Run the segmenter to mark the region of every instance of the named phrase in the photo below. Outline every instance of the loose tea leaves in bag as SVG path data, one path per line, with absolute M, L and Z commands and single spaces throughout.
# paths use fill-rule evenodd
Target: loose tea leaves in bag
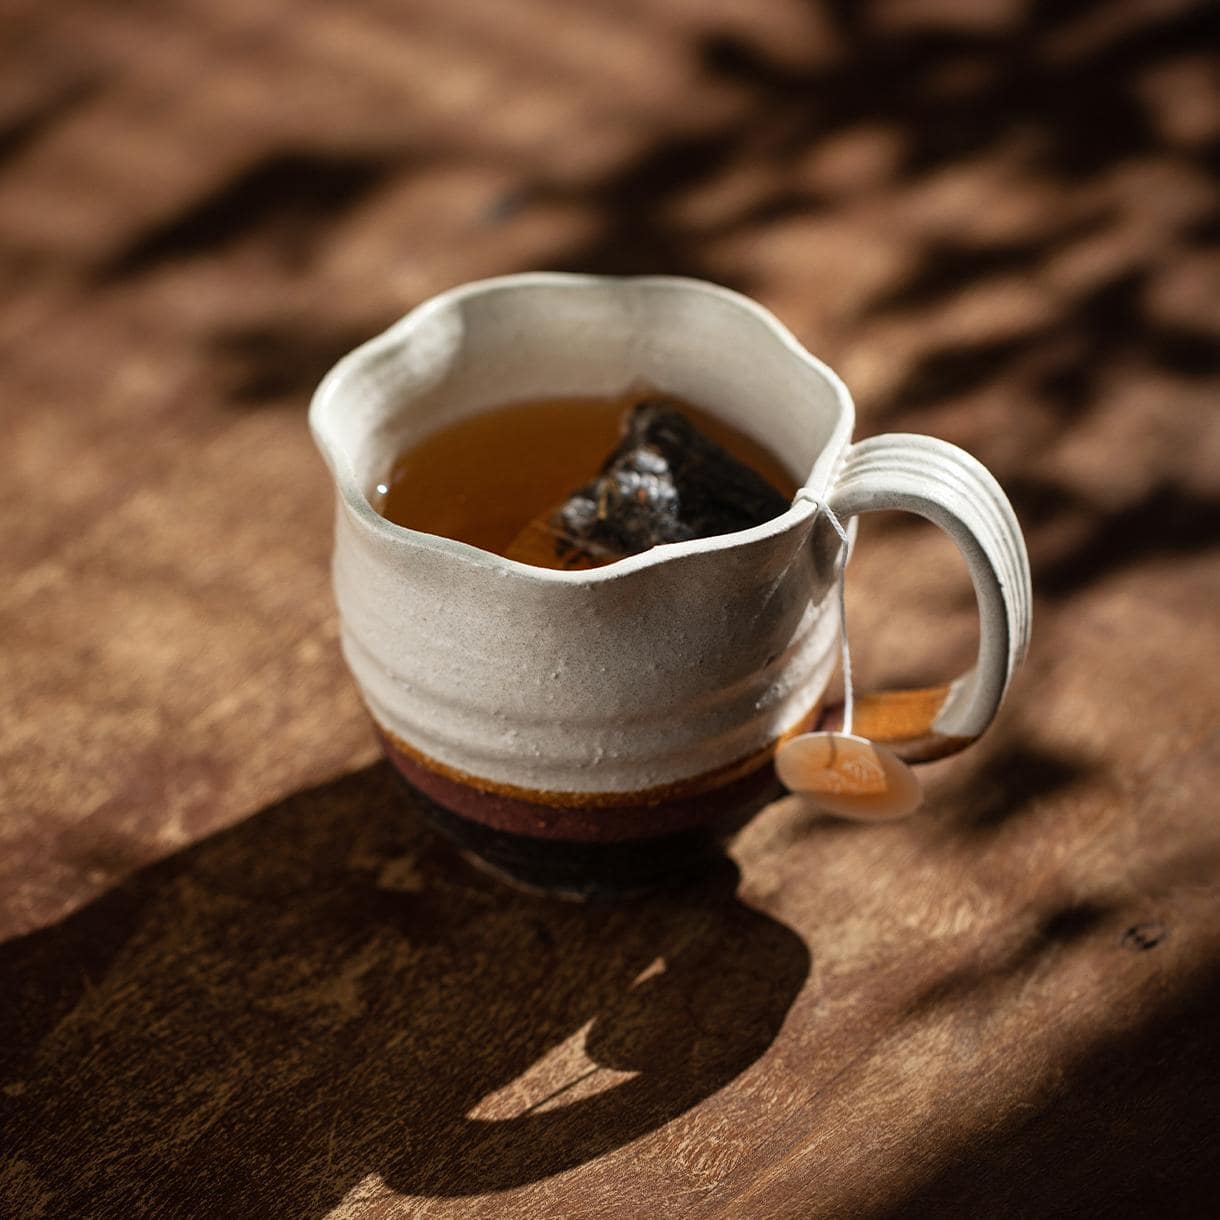
M 508 550 L 508 557 L 539 566 L 574 569 L 599 566 L 662 544 L 729 533 L 766 522 L 786 511 L 789 502 L 765 478 L 704 435 L 689 419 L 662 398 L 650 397 L 631 407 L 624 420 L 622 438 L 597 475 L 557 507 L 531 522 Z

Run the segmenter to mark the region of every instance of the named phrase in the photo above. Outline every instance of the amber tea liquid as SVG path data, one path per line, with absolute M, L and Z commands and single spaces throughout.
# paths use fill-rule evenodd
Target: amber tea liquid
M 620 422 L 632 405 L 651 395 L 639 390 L 615 397 L 578 397 L 532 400 L 504 405 L 453 423 L 398 455 L 373 504 L 389 520 L 410 528 L 458 540 L 503 555 L 525 527 L 595 475 L 620 438 Z M 769 481 L 788 500 L 798 485 L 780 461 L 764 446 L 698 408 L 665 396 L 708 437 Z

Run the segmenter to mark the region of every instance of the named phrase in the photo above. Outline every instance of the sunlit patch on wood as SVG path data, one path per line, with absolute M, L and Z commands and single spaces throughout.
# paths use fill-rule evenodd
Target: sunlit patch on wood
M 323 1220 L 346 1220 L 358 1213 L 356 1209 L 399 1198 L 398 1194 L 386 1185 L 380 1174 L 373 1173 L 368 1175 L 351 1188 L 337 1204 L 325 1213 Z
M 647 966 L 633 981 L 631 987 L 637 987 L 666 971 L 666 963 L 663 957 L 658 956 L 654 961 Z
M 596 1018 L 588 1021 L 569 1037 L 544 1055 L 508 1085 L 482 1098 L 465 1116 L 471 1120 L 504 1121 L 556 1109 L 610 1090 L 639 1075 L 638 1071 L 622 1071 L 601 1066 L 591 1059 L 586 1048 L 587 1035 L 595 1022 Z M 637 982 L 655 972 L 651 965 Z

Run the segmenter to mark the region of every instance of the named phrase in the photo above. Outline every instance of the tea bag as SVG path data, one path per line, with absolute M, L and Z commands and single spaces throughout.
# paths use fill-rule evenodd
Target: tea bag
M 821 507 L 842 545 L 836 573 L 840 616 L 839 631 L 844 687 L 844 715 L 842 732 L 818 731 L 801 734 L 781 744 L 775 754 L 776 775 L 789 790 L 804 797 L 824 811 L 857 821 L 885 821 L 901 818 L 915 811 L 922 803 L 922 784 L 909 766 L 888 747 L 852 733 L 854 696 L 850 651 L 847 637 L 845 575 L 848 542 L 847 533 L 829 506 Z
M 577 569 L 596 567 L 662 544 L 718 535 L 756 526 L 785 512 L 789 502 L 766 479 L 704 435 L 690 420 L 660 397 L 648 397 L 631 408 L 624 419 L 622 438 L 593 480 L 573 492 L 568 499 L 530 523 L 505 553 L 508 558 L 548 568 Z

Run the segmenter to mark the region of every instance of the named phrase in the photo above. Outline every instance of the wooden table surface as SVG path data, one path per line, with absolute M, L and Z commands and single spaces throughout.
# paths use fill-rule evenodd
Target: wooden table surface
M 1220 125 L 1211 5 L 1137 2 L 670 0 L 261 1 L 7 0 L 0 54 L 0 789 L 1 1211 L 17 1217 L 760 1217 L 1207 1215 L 1220 1182 L 1218 670 Z M 740 287 L 773 309 L 854 388 L 861 431 L 935 432 L 974 451 L 1005 483 L 1028 530 L 1037 596 L 1032 655 L 994 732 L 963 756 L 929 768 L 927 808 L 907 823 L 859 829 L 780 803 L 762 812 L 703 886 L 641 901 L 584 907 L 519 896 L 474 872 L 422 829 L 381 763 L 339 654 L 327 576 L 331 488 L 304 426 L 309 391 L 334 358 L 433 292 L 470 278 L 531 268 L 690 273 Z M 853 641 L 865 686 L 944 679 L 972 656 L 975 614 L 963 565 L 930 526 L 884 517 L 866 522 L 849 584 Z

